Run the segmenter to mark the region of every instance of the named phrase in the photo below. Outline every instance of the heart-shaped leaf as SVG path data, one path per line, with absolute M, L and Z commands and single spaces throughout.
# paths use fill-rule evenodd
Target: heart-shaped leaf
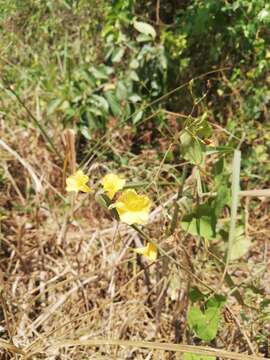
M 196 336 L 203 340 L 208 341 L 213 340 L 216 336 L 218 330 L 218 326 L 220 317 L 220 311 L 225 302 L 225 298 L 220 295 L 215 295 L 214 297 L 210 298 L 206 304 L 206 309 L 203 313 L 198 306 L 193 306 L 189 309 L 187 317 L 188 323 L 191 329 L 195 332 Z

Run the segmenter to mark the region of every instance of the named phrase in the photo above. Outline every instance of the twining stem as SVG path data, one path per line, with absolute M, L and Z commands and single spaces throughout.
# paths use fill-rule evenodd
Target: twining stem
M 192 272 L 186 268 L 180 263 L 176 260 L 169 254 L 172 251 L 166 251 L 153 240 L 146 234 L 136 225 L 131 225 L 131 227 L 141 235 L 144 239 L 153 244 L 157 247 L 158 250 L 161 255 L 166 257 L 170 260 L 175 264 L 185 271 L 196 280 L 203 286 L 212 292 L 214 292 L 216 291 L 204 282 L 196 275 Z

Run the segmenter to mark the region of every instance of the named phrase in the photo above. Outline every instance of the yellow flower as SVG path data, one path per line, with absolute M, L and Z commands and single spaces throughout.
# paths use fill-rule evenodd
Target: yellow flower
M 112 199 L 117 191 L 122 190 L 126 182 L 126 181 L 127 180 L 123 179 L 117 175 L 112 173 L 108 173 L 110 174 L 105 175 L 101 181 L 103 188 L 106 192 L 109 198 Z
M 113 205 L 111 205 L 111 208 L 116 208 L 119 215 L 121 221 L 130 225 L 135 224 L 144 224 L 147 222 L 150 209 L 151 205 L 151 201 L 147 196 L 143 195 L 138 195 L 135 190 L 129 189 L 124 191 Z
M 155 261 L 157 258 L 158 251 L 156 246 L 152 243 L 149 242 L 146 247 L 138 248 L 133 250 L 137 253 L 143 255 L 148 259 L 152 261 Z
M 91 190 L 86 183 L 88 182 L 89 178 L 88 176 L 84 174 L 82 170 L 79 170 L 70 176 L 66 179 L 66 191 L 70 192 L 74 191 L 75 192 L 80 192 L 78 191 L 86 192 L 86 193 L 91 191 Z

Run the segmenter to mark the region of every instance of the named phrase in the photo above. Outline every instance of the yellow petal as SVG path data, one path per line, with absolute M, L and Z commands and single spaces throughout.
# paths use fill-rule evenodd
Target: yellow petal
M 88 185 L 84 184 L 86 185 L 81 185 L 80 190 L 81 191 L 86 193 L 91 192 L 91 189 Z
M 147 223 L 151 205 L 151 201 L 147 196 L 143 195 L 138 195 L 135 190 L 131 189 L 124 191 L 112 207 L 116 208 L 119 215 L 121 221 L 126 223 L 130 225 L 135 224 L 143 224 Z
M 66 179 L 66 191 L 70 192 L 72 191 L 77 192 L 81 191 L 86 193 L 91 191 L 91 190 L 86 183 L 88 182 L 89 178 L 88 176 L 84 174 L 82 170 L 78 170 L 77 172 L 70 176 Z
M 148 219 L 148 212 L 143 211 L 139 212 L 131 212 L 127 211 L 122 213 L 123 214 L 119 214 L 119 210 L 118 212 L 119 216 L 121 221 L 129 225 L 136 224 L 140 224 L 142 225 L 147 223 Z
M 146 247 L 138 248 L 133 250 L 137 253 L 143 255 L 148 259 L 152 261 L 155 261 L 157 258 L 158 251 L 156 246 L 152 243 L 149 242 Z
M 112 199 L 117 191 L 122 190 L 126 182 L 126 180 L 115 174 L 111 173 L 110 173 L 106 175 L 105 175 L 101 181 L 103 188 L 107 194 L 110 199 Z
M 70 192 L 73 191 L 78 191 L 77 188 L 77 184 L 75 180 L 72 178 L 70 177 L 66 179 L 66 191 Z

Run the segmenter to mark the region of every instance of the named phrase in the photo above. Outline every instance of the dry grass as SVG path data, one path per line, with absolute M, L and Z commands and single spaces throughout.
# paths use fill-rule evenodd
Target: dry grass
M 160 188 L 155 181 L 149 189 L 156 201 L 147 230 L 148 234 L 172 254 L 177 263 L 167 263 L 161 256 L 155 264 L 149 264 L 135 256 L 130 247 L 141 245 L 142 240 L 136 231 L 123 225 L 118 226 L 96 203 L 92 196 L 79 195 L 76 201 L 75 211 L 71 211 L 71 200 L 63 191 L 63 179 L 62 164 L 59 164 L 35 130 L 14 127 L 11 131 L 2 121 L 0 130 L 2 139 L 17 155 L 1 147 L 1 244 L 0 251 L 1 297 L 0 328 L 1 336 L 0 349 L 1 359 L 16 359 L 25 358 L 29 355 L 34 359 L 182 359 L 181 352 L 196 351 L 191 347 L 174 349 L 173 343 L 204 345 L 193 338 L 186 324 L 186 312 L 188 304 L 187 291 L 191 284 L 199 286 L 202 291 L 219 288 L 222 271 L 214 257 L 209 254 L 201 244 L 179 232 L 173 237 L 165 238 L 164 231 L 176 189 L 170 186 Z M 265 335 L 269 330 L 269 319 L 262 319 L 259 306 L 261 299 L 270 295 L 269 280 L 270 273 L 269 258 L 270 253 L 268 224 L 269 202 L 265 199 L 258 201 L 254 210 L 247 209 L 249 216 L 248 230 L 253 240 L 252 248 L 248 256 L 230 269 L 233 281 L 241 286 L 240 291 L 249 306 L 242 307 L 232 295 L 228 299 L 228 310 L 232 316 L 231 322 L 224 315 L 217 340 L 210 345 L 218 349 L 209 352 L 225 359 L 248 359 L 247 353 L 267 355 L 267 339 Z M 134 158 L 127 168 L 122 169 L 131 180 L 136 176 L 141 180 L 160 179 L 167 168 L 145 153 Z M 95 162 L 87 168 L 92 182 L 95 182 L 111 164 Z M 121 149 L 118 137 L 110 146 L 120 153 Z M 33 172 L 42 186 L 38 189 L 33 186 Z M 227 295 L 232 290 L 224 283 L 221 290 Z M 60 131 L 54 137 L 59 149 L 61 135 Z M 176 290 L 169 285 L 172 278 L 177 284 Z M 252 292 L 247 286 L 259 288 L 261 292 Z M 249 290 L 243 294 L 244 286 Z M 19 156 L 25 161 L 19 162 Z M 223 349 L 234 353 L 225 353 Z M 141 169 L 141 176 L 136 175 Z

